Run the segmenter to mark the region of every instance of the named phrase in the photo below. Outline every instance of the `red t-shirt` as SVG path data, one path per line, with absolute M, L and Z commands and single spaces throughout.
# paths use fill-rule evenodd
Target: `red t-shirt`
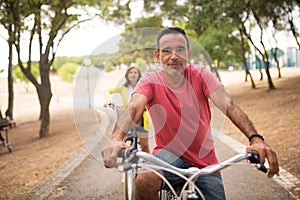
M 148 102 L 147 107 L 151 117 L 155 132 L 155 136 L 156 146 L 153 151 L 154 155 L 158 150 L 163 148 L 173 152 L 182 157 L 182 159 L 194 166 L 201 168 L 210 165 L 218 163 L 215 153 L 214 146 L 214 142 L 212 137 L 210 124 L 211 120 L 211 113 L 208 98 L 212 92 L 222 85 L 209 70 L 204 67 L 200 67 L 192 65 L 188 65 L 185 70 L 185 80 L 180 88 L 172 89 L 165 80 L 165 75 L 163 70 L 146 74 L 141 78 L 134 92 L 147 96 Z

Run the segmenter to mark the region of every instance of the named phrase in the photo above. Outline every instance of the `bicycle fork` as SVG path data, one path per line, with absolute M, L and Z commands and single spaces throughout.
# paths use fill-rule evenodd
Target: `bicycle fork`
M 198 197 L 196 193 L 194 184 L 190 183 L 189 184 L 189 189 L 187 193 L 187 200 L 198 200 Z

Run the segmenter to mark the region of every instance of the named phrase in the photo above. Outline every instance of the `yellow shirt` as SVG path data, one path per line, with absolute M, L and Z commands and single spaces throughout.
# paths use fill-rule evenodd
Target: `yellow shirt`
M 110 96 L 111 94 L 116 93 L 120 93 L 123 103 L 123 105 L 127 105 L 129 101 L 128 96 L 128 88 L 123 85 L 122 86 L 114 88 L 109 89 L 105 91 L 105 97 L 106 101 L 111 101 Z
M 122 86 L 114 88 L 109 89 L 105 91 L 105 97 L 106 101 L 111 101 L 110 96 L 111 94 L 116 93 L 120 93 L 124 105 L 128 105 L 129 100 L 128 97 L 128 88 L 123 85 Z M 147 110 L 146 108 L 143 114 L 144 129 L 148 131 L 150 130 L 150 122 L 149 115 Z

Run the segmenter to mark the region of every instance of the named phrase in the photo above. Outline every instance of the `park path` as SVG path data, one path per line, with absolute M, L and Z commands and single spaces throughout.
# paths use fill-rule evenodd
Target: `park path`
M 123 184 L 121 181 L 121 173 L 116 169 L 108 169 L 104 167 L 101 161 L 100 150 L 103 146 L 105 142 L 105 135 L 102 135 L 102 140 L 98 143 L 93 145 L 86 143 L 86 146 L 72 159 L 64 167 L 60 169 L 44 183 L 29 193 L 24 199 L 54 199 L 58 200 L 67 199 L 124 199 L 123 190 Z M 242 165 L 236 165 L 222 170 L 222 173 L 227 199 L 250 199 L 258 200 L 263 199 L 267 200 L 280 199 L 285 200 L 298 198 L 294 196 L 274 179 L 268 179 L 265 174 L 257 170 L 252 166 L 244 164 Z M 227 136 L 221 135 L 216 143 L 217 154 L 220 161 L 224 160 L 238 153 L 244 152 L 243 145 L 233 140 Z M 104 115 L 100 132 L 103 133 L 107 131 L 109 127 L 108 120 Z M 91 138 L 99 137 L 99 132 L 95 133 Z

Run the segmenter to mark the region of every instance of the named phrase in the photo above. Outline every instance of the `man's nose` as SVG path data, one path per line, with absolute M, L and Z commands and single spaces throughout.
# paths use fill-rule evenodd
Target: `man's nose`
M 175 51 L 177 50 L 172 50 L 171 55 L 171 57 L 169 58 L 174 59 L 178 59 L 179 58 L 179 54 Z

